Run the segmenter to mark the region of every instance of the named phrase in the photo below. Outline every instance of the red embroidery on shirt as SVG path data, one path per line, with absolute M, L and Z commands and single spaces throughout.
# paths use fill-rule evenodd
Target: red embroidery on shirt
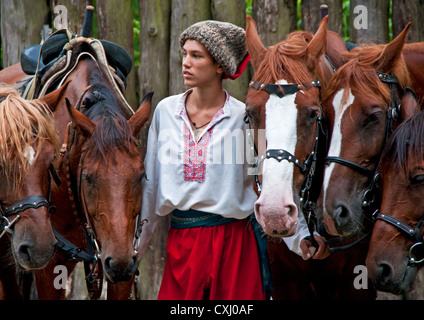
M 193 138 L 189 129 L 185 125 L 184 136 L 185 143 L 184 152 L 184 180 L 189 181 L 193 181 L 202 182 L 205 180 L 206 170 L 206 163 L 207 149 L 212 136 L 213 128 L 204 133 L 200 140 L 196 143 Z
M 204 182 L 206 173 L 207 150 L 213 134 L 213 129 L 216 122 L 224 113 L 222 108 L 214 117 L 211 122 L 210 127 L 201 137 L 196 143 L 192 135 L 190 130 L 185 123 L 183 136 L 184 140 L 184 181 L 191 181 Z M 181 113 L 188 121 L 187 116 L 184 108 Z

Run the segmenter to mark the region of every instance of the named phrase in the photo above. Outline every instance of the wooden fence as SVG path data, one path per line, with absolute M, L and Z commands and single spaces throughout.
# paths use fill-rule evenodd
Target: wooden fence
M 181 57 L 178 39 L 179 35 L 185 28 L 198 21 L 209 19 L 228 21 L 240 26 L 245 27 L 246 2 L 251 3 L 252 16 L 257 23 L 260 36 L 265 45 L 275 44 L 290 32 L 299 28 L 313 32 L 317 30 L 320 18 L 319 5 L 325 3 L 329 8 L 329 29 L 345 35 L 346 40 L 358 43 L 368 42 L 385 43 L 389 41 L 391 35 L 397 35 L 409 21 L 413 22 L 408 41 L 424 41 L 424 0 L 300 0 L 161 0 L 1 0 L 1 47 L 3 55 L 2 67 L 6 67 L 18 62 L 21 51 L 27 46 L 39 43 L 41 39 L 40 32 L 45 24 L 52 27 L 58 15 L 53 12 L 55 7 L 61 5 L 66 6 L 68 28 L 75 33 L 80 33 L 85 5 L 95 5 L 95 23 L 98 38 L 109 40 L 121 45 L 134 57 L 135 47 L 139 46 L 140 56 L 140 65 L 133 69 L 129 76 L 127 91 L 127 100 L 136 109 L 139 98 L 151 90 L 155 92 L 153 102 L 154 106 L 164 97 L 185 91 L 181 74 Z M 168 220 L 164 218 L 141 261 L 138 299 L 156 299 L 164 265 Z M 243 101 L 251 75 L 249 71 L 235 81 L 226 80 L 225 86 L 232 95 Z M 140 22 L 140 32 L 135 37 L 133 21 L 134 17 L 138 17 Z

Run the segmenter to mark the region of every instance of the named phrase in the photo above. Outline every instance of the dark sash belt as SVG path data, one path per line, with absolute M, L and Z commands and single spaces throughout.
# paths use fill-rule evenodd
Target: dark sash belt
M 187 211 L 183 211 L 176 209 L 171 213 L 171 227 L 173 228 L 180 229 L 198 227 L 204 227 L 221 225 L 237 221 L 237 219 L 231 218 L 226 218 L 220 215 L 195 210 L 191 209 Z

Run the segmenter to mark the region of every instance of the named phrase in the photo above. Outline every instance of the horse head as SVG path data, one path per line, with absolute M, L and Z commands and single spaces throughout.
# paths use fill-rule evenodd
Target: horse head
M 254 207 L 256 218 L 268 235 L 276 237 L 285 237 L 293 235 L 296 231 L 299 211 L 299 196 L 308 166 L 305 162 L 313 152 L 316 139 L 318 120 L 321 116 L 320 99 L 320 85 L 325 83 L 323 68 L 330 68 L 324 57 L 327 31 L 327 18 L 323 19 L 318 30 L 314 36 L 307 32 L 294 32 L 288 35 L 287 39 L 271 47 L 265 48 L 260 40 L 254 20 L 247 16 L 246 43 L 255 72 L 246 97 L 246 116 L 254 133 L 254 144 L 259 155 L 257 167 L 262 167 L 261 176 L 258 172 L 258 184 L 261 188 L 261 193 Z
M 422 201 L 424 181 L 424 112 L 420 111 L 404 122 L 395 130 L 384 151 L 381 162 L 382 186 L 382 200 L 380 211 L 376 216 L 377 220 L 373 230 L 366 262 L 368 273 L 378 290 L 390 292 L 396 294 L 403 294 L 413 289 L 415 277 L 424 260 L 423 230 L 424 218 L 424 206 Z
M 141 209 L 142 196 L 142 180 L 145 176 L 142 154 L 136 137 L 141 128 L 150 117 L 151 98 L 152 94 L 147 95 L 136 113 L 128 121 L 107 105 L 116 103 L 104 87 L 96 84 L 83 101 L 83 112 L 78 111 L 70 106 L 67 99 L 68 108 L 77 136 L 75 145 L 71 148 L 69 161 L 76 180 L 79 202 L 88 227 L 97 246 L 98 254 L 101 258 L 106 278 L 112 283 L 130 280 L 136 271 L 137 265 L 137 257 L 135 235 L 137 219 Z
M 2 87 L 0 92 L 0 96 L 5 98 L 0 103 L 1 128 L 0 133 L 0 152 L 1 182 L 0 190 L 1 208 L 0 212 L 1 222 L 0 234 L 10 234 L 12 251 L 16 264 L 26 270 L 32 270 L 44 268 L 55 252 L 56 240 L 51 227 L 49 205 L 51 186 L 51 175 L 56 175 L 52 164 L 59 148 L 59 139 L 55 129 L 55 123 L 52 113 L 63 92 L 63 87 L 38 100 L 26 100 L 20 97 L 16 91 L 10 87 Z
M 410 24 L 392 42 L 386 45 L 362 45 L 345 54 L 345 64 L 337 71 L 329 85 L 323 94 L 323 105 L 331 130 L 331 138 L 324 177 L 323 194 L 323 204 L 324 208 L 323 219 L 328 232 L 334 235 L 353 236 L 370 227 L 370 215 L 364 214 L 367 210 L 372 212 L 379 201 L 378 181 L 379 177 L 378 169 L 381 153 L 385 143 L 393 128 L 401 119 L 405 119 L 414 112 L 406 101 L 399 113 L 398 106 L 398 101 L 405 87 L 409 85 L 409 75 L 402 54 Z

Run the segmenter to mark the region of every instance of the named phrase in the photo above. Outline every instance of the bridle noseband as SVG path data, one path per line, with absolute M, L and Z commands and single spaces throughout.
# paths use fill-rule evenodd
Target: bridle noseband
M 411 240 L 415 242 L 409 250 L 408 259 L 408 266 L 414 266 L 417 264 L 424 262 L 424 257 L 417 260 L 413 254 L 414 250 L 418 247 L 423 246 L 424 248 L 424 238 L 421 234 L 421 231 L 424 226 L 424 216 L 420 219 L 415 227 L 412 227 L 403 222 L 398 219 L 391 216 L 387 214 L 379 212 L 379 210 L 376 210 L 373 215 L 374 221 L 379 220 L 383 221 L 391 225 L 400 231 Z

